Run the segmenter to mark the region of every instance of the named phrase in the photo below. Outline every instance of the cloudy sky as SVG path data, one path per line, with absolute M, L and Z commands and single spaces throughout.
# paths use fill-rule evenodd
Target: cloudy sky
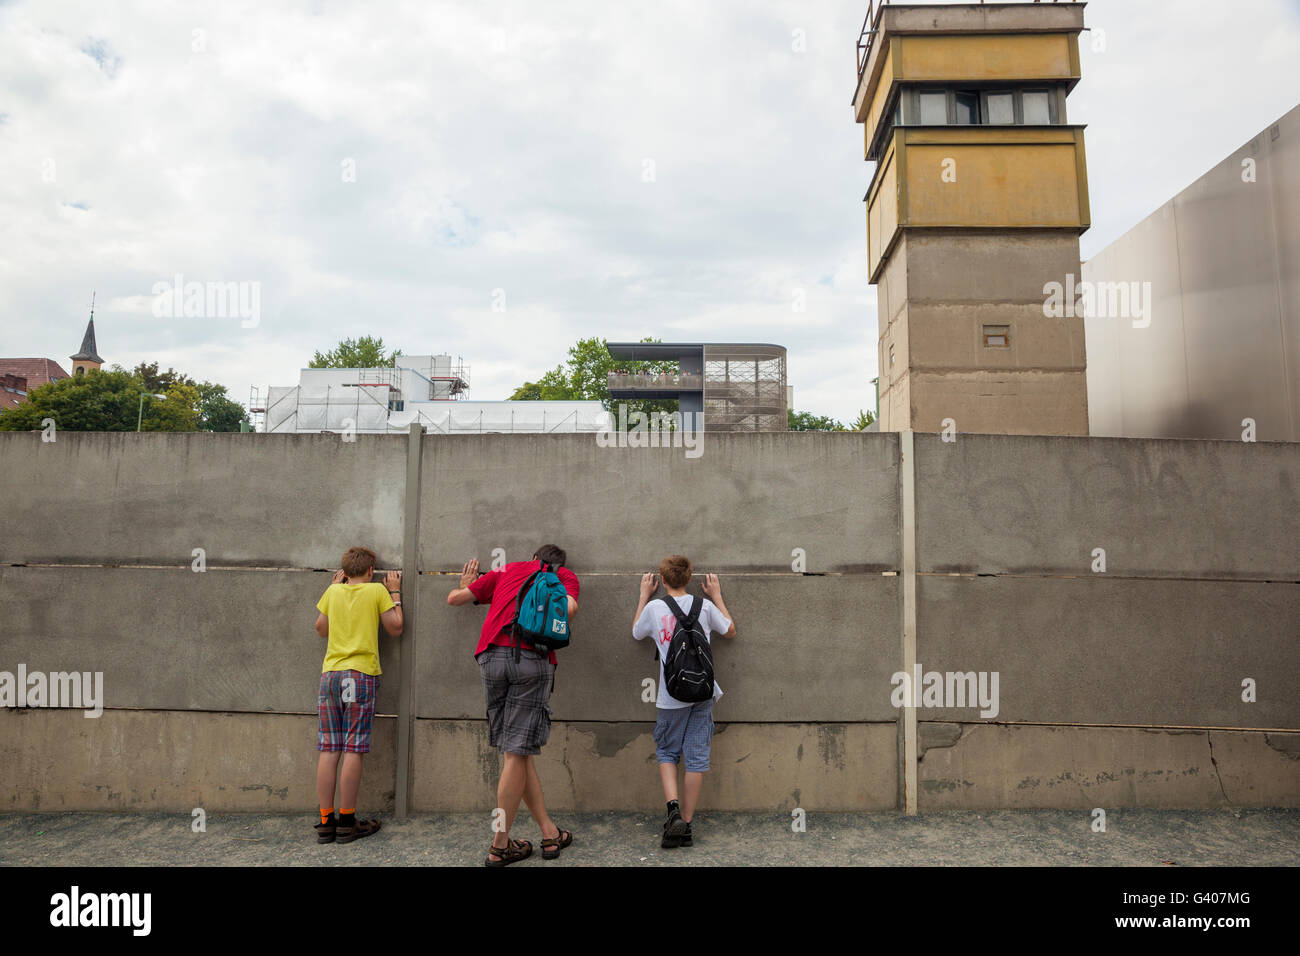
M 312 353 L 348 336 L 374 334 L 409 354 L 448 352 L 471 363 L 472 399 L 498 399 L 557 364 L 576 338 L 766 341 L 787 345 L 797 408 L 847 419 L 872 405 L 877 331 L 874 289 L 866 282 L 862 196 L 870 179 L 852 109 L 854 48 L 867 0 L 717 0 L 713 2 L 424 2 L 160 3 L 0 0 L 0 355 L 66 358 L 78 348 L 93 289 L 100 355 L 126 367 L 152 360 L 225 385 L 243 402 L 251 385 L 293 384 Z M 1082 36 L 1083 79 L 1069 99 L 1070 120 L 1085 124 L 1093 225 L 1081 242 L 1086 259 L 1300 101 L 1300 0 L 1094 0 L 1085 22 L 1104 31 L 1104 51 Z M 179 274 L 187 281 L 258 283 L 260 321 L 155 315 L 153 290 Z M 800 289 L 807 311 L 791 309 Z

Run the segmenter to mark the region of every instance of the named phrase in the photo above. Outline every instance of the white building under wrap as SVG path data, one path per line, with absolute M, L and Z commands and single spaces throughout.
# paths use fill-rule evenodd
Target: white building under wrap
M 337 432 L 374 433 L 405 432 L 413 421 L 422 424 L 428 432 L 441 434 L 502 433 L 594 432 L 610 427 L 610 417 L 598 401 L 468 401 L 463 398 L 469 387 L 467 367 L 447 355 L 399 356 L 396 368 L 301 369 L 299 386 L 269 387 L 265 406 L 265 431 L 271 433 L 306 433 Z

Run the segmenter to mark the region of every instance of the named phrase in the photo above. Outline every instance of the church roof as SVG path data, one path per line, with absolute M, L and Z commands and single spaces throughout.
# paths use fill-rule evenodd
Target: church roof
M 79 352 L 71 356 L 71 361 L 89 361 L 98 363 L 102 365 L 104 360 L 97 353 L 93 317 L 89 321 Z

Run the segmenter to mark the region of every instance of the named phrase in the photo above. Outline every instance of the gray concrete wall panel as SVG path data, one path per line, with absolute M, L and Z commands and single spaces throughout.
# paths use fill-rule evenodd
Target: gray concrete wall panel
M 950 443 L 935 435 L 916 435 L 919 570 L 943 572 L 966 571 L 1092 575 L 1093 548 L 1106 549 L 1106 573 L 1115 576 L 1169 576 L 1297 581 L 1300 571 L 1300 446 L 1286 443 L 1198 442 L 960 435 Z
M 1300 730 L 1300 700 L 1293 691 L 1300 683 L 1300 584 L 1044 578 L 922 576 L 918 582 L 918 660 L 927 672 L 998 672 L 998 721 L 1079 724 L 1127 724 Z M 920 719 L 972 721 L 978 708 L 923 707 Z M 1257 702 L 1242 701 L 1243 681 L 1249 677 L 1257 683 Z
M 894 435 L 785 433 L 738 435 L 706 433 L 700 458 L 687 459 L 682 448 L 601 448 L 593 436 L 432 436 L 425 439 L 420 535 L 422 570 L 451 571 L 475 555 L 486 568 L 494 548 L 504 549 L 507 560 L 528 559 L 539 545 L 552 542 L 566 549 L 576 571 L 642 572 L 670 553 L 688 553 L 699 567 L 717 571 L 789 571 L 794 547 L 805 549 L 809 572 L 842 572 L 896 569 L 898 560 L 897 441 Z
M 886 696 L 873 700 L 864 689 L 884 685 L 897 666 L 898 577 L 878 575 L 813 576 L 791 575 L 723 575 L 723 599 L 738 622 L 736 639 L 716 638 L 715 671 L 724 695 L 717 705 L 717 719 L 743 721 L 836 721 L 893 720 L 896 716 Z M 637 575 L 596 575 L 583 576 L 572 646 L 559 653 L 552 713 L 556 720 L 655 721 L 655 704 L 642 701 L 643 679 L 659 677 L 648 643 L 631 638 L 632 617 L 637 604 Z M 456 578 L 426 575 L 421 577 L 421 643 L 417 653 L 417 716 L 447 718 L 483 718 L 485 713 L 482 685 L 473 653 L 487 609 L 470 606 L 450 607 L 444 601 Z
M 0 648 L 0 670 L 16 673 L 20 662 L 31 672 L 102 672 L 107 708 L 268 712 L 315 714 L 325 643 L 314 631 L 315 605 L 330 582 L 329 574 L 297 572 L 83 568 L 0 568 L 0 619 L 5 620 L 5 636 Z M 387 680 L 381 679 L 378 713 L 396 713 L 396 639 L 380 637 L 380 661 Z
M 354 443 L 333 435 L 264 435 L 188 433 L 58 433 L 54 442 L 42 442 L 39 433 L 0 433 L 0 460 L 6 465 L 8 499 L 0 512 L 0 562 L 190 565 L 194 548 L 204 548 L 207 564 L 261 567 L 334 568 L 345 548 L 355 543 L 375 549 L 386 567 L 401 559 L 405 437 L 357 435 Z
M 926 749 L 920 765 L 920 806 L 923 811 L 976 811 L 997 809 L 1072 808 L 1081 811 L 1080 827 L 1091 824 L 1093 807 L 1107 810 L 1107 833 L 1122 839 L 1125 818 L 1114 810 L 1127 807 L 1174 809 L 1236 807 L 1300 807 L 1300 734 L 1226 731 L 944 724 L 953 730 L 942 745 Z

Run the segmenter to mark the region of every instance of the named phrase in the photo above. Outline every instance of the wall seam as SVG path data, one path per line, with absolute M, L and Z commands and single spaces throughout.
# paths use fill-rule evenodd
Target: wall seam
M 914 431 L 910 428 L 900 433 L 900 515 L 902 527 L 902 671 L 909 675 L 914 672 L 917 656 L 917 630 L 916 492 Z M 908 705 L 900 708 L 901 763 L 900 784 L 902 792 L 902 810 L 907 816 L 918 813 L 918 732 L 914 693 Z
M 418 614 L 418 585 L 403 595 L 404 624 L 399 649 L 398 730 L 397 751 L 394 767 L 395 812 L 398 820 L 407 819 L 414 791 L 414 772 L 412 746 L 415 712 L 416 643 L 415 630 Z M 403 578 L 418 582 L 418 535 L 423 439 L 423 426 L 413 421 L 409 426 L 405 486 L 403 553 Z

